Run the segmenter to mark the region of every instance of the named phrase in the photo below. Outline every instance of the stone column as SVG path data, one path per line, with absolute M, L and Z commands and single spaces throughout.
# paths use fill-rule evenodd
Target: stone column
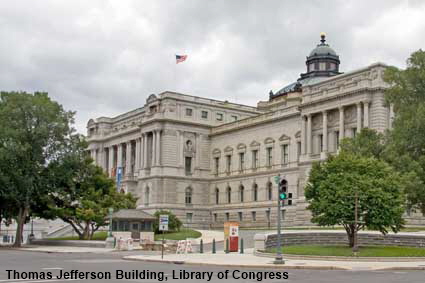
M 342 107 L 339 107 L 339 140 L 341 141 L 344 137 L 344 130 L 345 132 L 344 123 L 344 107 L 340 106 Z
M 111 176 L 112 176 L 113 160 L 114 151 L 114 147 L 112 146 L 110 146 L 109 149 L 108 171 L 108 175 Z
M 123 166 L 122 161 L 122 145 L 120 142 L 117 146 L 117 168 L 120 167 L 122 167 Z
M 388 125 L 389 129 L 392 129 L 393 127 L 394 115 L 394 111 L 393 104 L 390 104 L 389 109 L 389 120 Z
M 309 156 L 312 152 L 312 116 L 313 115 L 309 114 L 307 116 L 307 135 L 306 133 L 307 139 L 307 153 Z
M 157 137 L 155 129 L 152 133 L 153 137 L 152 145 L 151 152 L 152 150 L 151 159 L 151 167 L 157 166 L 156 165 L 156 141 Z
M 327 111 L 323 111 L 322 113 L 323 121 L 323 134 L 322 132 L 323 137 L 322 138 L 323 148 L 322 152 L 327 152 L 328 150 L 328 139 L 327 122 Z
M 369 101 L 365 101 L 364 103 L 363 101 L 364 109 L 364 127 L 367 128 L 369 127 Z
M 180 135 L 180 130 L 177 130 L 176 133 L 177 134 L 176 139 L 177 158 L 176 163 L 177 161 L 177 166 L 180 166 L 180 161 L 182 157 L 182 153 L 181 152 L 182 146 L 180 142 L 180 138 L 181 134 Z
M 136 139 L 136 143 L 135 156 L 135 172 L 138 172 L 140 168 L 141 146 L 141 139 L 140 137 Z
M 130 141 L 126 143 L 126 165 L 125 163 L 126 169 L 126 175 L 128 175 L 134 172 L 131 172 L 131 141 Z
M 356 104 L 357 108 L 357 132 L 359 133 L 361 131 L 362 125 L 362 113 L 361 104 L 360 102 Z
M 179 161 L 180 159 L 179 167 L 183 167 L 184 165 L 184 155 L 183 157 L 184 151 L 184 146 L 185 148 L 184 139 L 184 133 L 182 130 L 180 133 L 180 142 L 179 140 L 180 151 L 179 156 L 180 154 Z
M 306 126 L 305 115 L 302 115 L 301 118 L 301 155 L 305 155 L 306 153 Z
M 161 130 L 156 130 L 156 136 L 157 134 L 156 143 L 156 165 L 159 166 L 161 165 Z
M 148 168 L 147 167 L 148 163 L 147 162 L 147 146 L 148 142 L 147 141 L 147 134 L 145 133 L 142 134 L 143 142 L 143 148 L 142 165 L 142 169 Z

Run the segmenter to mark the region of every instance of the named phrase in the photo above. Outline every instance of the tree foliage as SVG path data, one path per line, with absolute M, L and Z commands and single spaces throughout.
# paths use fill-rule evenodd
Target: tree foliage
M 48 175 L 47 165 L 57 159 L 57 153 L 67 139 L 72 134 L 73 112 L 65 111 L 62 106 L 48 97 L 47 93 L 37 92 L 33 94 L 24 92 L 0 92 L 0 197 L 6 202 L 10 204 L 6 210 L 9 216 L 13 216 L 17 222 L 15 246 L 20 246 L 22 241 L 23 225 L 30 213 L 31 206 L 37 204 L 38 199 L 47 194 L 49 186 L 46 186 L 46 179 Z
M 388 149 L 389 153 L 387 156 L 393 166 L 398 170 L 405 173 L 407 180 L 410 184 L 406 189 L 409 208 L 419 210 L 425 215 L 425 52 L 420 50 L 413 53 L 407 61 L 407 67 L 404 71 L 395 67 L 390 67 L 386 70 L 384 79 L 391 86 L 386 92 L 386 99 L 393 107 L 395 113 L 395 117 L 393 123 L 393 128 L 390 134 L 390 141 Z
M 384 162 L 372 157 L 364 157 L 343 152 L 335 156 L 330 156 L 328 160 L 322 163 L 314 163 L 309 176 L 309 181 L 305 189 L 305 195 L 310 204 L 308 208 L 313 213 L 312 222 L 324 226 L 342 225 L 346 230 L 351 247 L 353 243 L 354 235 L 361 229 L 365 227 L 369 229 L 378 230 L 385 234 L 390 230 L 398 232 L 404 223 L 402 217 L 405 199 L 401 186 L 401 178 L 395 170 Z M 358 198 L 358 215 L 359 223 L 355 226 L 355 199 L 356 191 Z
M 159 219 L 160 215 L 169 215 L 169 223 L 168 227 L 169 231 L 180 231 L 182 224 L 181 220 L 176 217 L 171 211 L 165 210 L 159 210 L 155 212 L 154 215 L 156 217 L 156 221 L 154 221 L 153 226 L 155 233 L 159 233 Z
M 92 159 L 85 154 L 86 143 L 83 138 L 76 136 L 65 152 L 60 160 L 49 165 L 50 173 L 50 183 L 52 193 L 45 197 L 44 204 L 39 211 L 40 216 L 47 218 L 54 218 L 58 217 L 72 226 L 81 239 L 91 239 L 93 235 L 99 228 L 108 224 L 107 216 L 109 208 L 114 208 L 115 211 L 124 208 L 135 208 L 136 200 L 131 194 L 125 194 L 117 192 L 114 181 L 106 176 L 101 167 L 94 165 Z

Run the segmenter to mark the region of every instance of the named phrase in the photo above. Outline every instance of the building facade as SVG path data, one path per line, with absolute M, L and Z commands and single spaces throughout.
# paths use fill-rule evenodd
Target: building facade
M 287 226 L 311 225 L 304 194 L 304 188 L 312 162 L 326 159 L 327 155 L 336 153 L 341 139 L 345 137 L 354 137 L 362 128 L 369 127 L 381 132 L 391 127 L 393 113 L 391 107 L 384 101 L 384 91 L 387 86 L 383 80 L 383 75 L 386 65 L 377 63 L 355 71 L 339 73 L 339 55 L 325 42 L 325 36 L 321 34 L 321 41 L 310 53 L 306 61 L 307 72 L 302 74 L 298 80 L 275 93 L 270 92 L 268 101 L 261 101 L 254 107 L 166 91 L 157 95 L 149 95 L 144 106 L 113 118 L 105 117 L 90 120 L 87 125 L 90 154 L 93 158 L 111 177 L 119 179 L 119 189 L 134 194 L 138 199 L 138 208 L 150 213 L 160 209 L 171 209 L 187 227 L 222 227 L 224 221 L 239 221 L 242 227 L 271 227 L 276 225 L 278 190 L 272 178 L 278 174 L 288 182 L 289 199 L 280 212 L 283 217 L 283 224 Z M 413 224 L 418 224 L 421 220 L 412 216 L 408 220 Z

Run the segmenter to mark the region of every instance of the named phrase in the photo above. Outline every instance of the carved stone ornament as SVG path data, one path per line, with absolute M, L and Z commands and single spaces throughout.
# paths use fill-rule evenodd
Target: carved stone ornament
M 337 110 L 333 110 L 328 113 L 328 126 L 334 126 L 338 123 L 339 119 L 339 114 Z
M 356 118 L 357 114 L 356 113 L 356 108 L 355 106 L 351 106 L 347 108 L 346 108 L 344 112 L 344 120 L 347 122 L 354 122 Z
M 155 94 L 151 94 L 151 96 L 150 94 L 146 101 L 146 103 L 150 103 L 157 100 L 157 98 Z

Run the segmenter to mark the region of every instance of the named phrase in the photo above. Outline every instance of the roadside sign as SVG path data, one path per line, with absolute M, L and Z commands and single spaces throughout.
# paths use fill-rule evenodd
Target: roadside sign
M 169 215 L 160 215 L 159 220 L 159 230 L 162 231 L 168 231 L 169 217 Z

